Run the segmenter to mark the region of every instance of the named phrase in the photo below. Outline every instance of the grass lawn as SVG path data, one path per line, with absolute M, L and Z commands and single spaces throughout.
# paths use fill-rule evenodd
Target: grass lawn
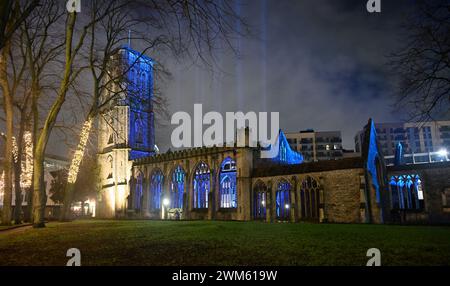
M 365 265 L 368 259 L 365 254 L 369 248 L 380 248 L 382 265 L 450 265 L 450 227 L 419 226 L 359 225 L 316 224 L 289 224 L 285 223 L 269 224 L 254 222 L 167 221 L 166 221 L 78 221 L 70 223 L 49 223 L 45 229 L 29 229 L 13 233 L 0 233 L 0 265 L 65 265 L 67 261 L 66 252 L 69 248 L 80 248 L 82 265 L 166 265 L 170 266 L 187 265 L 223 265 L 227 266 L 242 265 Z

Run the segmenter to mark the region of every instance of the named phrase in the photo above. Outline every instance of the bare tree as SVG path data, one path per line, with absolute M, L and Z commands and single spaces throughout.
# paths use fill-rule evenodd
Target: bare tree
M 449 112 L 450 100 L 450 3 L 445 0 L 431 0 L 427 1 L 419 1 L 416 8 L 410 16 L 405 27 L 406 38 L 404 47 L 392 56 L 392 62 L 395 72 L 400 76 L 400 91 L 397 101 L 397 105 L 403 110 L 408 111 L 411 118 L 419 121 L 428 119 L 440 114 Z
M 38 38 L 29 37 L 30 41 L 36 41 L 30 44 L 29 59 L 30 71 L 32 75 L 32 107 L 34 115 L 34 132 L 35 140 L 33 158 L 33 222 L 35 227 L 41 227 L 45 226 L 44 219 L 45 205 L 47 200 L 44 185 L 43 187 L 44 161 L 44 156 L 48 141 L 62 107 L 66 99 L 71 84 L 78 76 L 82 69 L 78 67 L 74 68 L 75 59 L 82 48 L 87 34 L 91 25 L 93 25 L 107 15 L 110 10 L 108 9 L 101 13 L 95 14 L 95 17 L 82 25 L 81 29 L 77 30 L 77 12 L 67 13 L 65 21 L 62 25 L 60 19 L 65 7 L 61 8 L 61 4 L 65 4 L 54 0 L 43 1 L 43 6 L 35 9 L 35 17 L 28 17 L 32 19 L 24 21 L 27 31 L 37 31 Z M 38 127 L 39 119 L 38 102 L 41 98 L 42 88 L 40 84 L 42 72 L 41 63 L 46 63 L 55 58 L 59 60 L 60 65 L 50 65 L 46 64 L 45 67 L 51 69 L 54 74 L 60 74 L 60 77 L 55 77 L 58 81 L 58 85 L 54 93 L 54 98 L 45 114 L 42 126 Z M 65 34 L 63 39 L 56 38 L 49 33 L 51 29 L 61 28 L 61 24 L 65 29 Z M 62 56 L 57 53 L 53 56 L 48 53 L 44 53 L 41 51 L 53 50 L 56 52 L 61 47 L 65 48 Z M 41 26 L 42 22 L 49 24 L 43 28 Z M 105 6 L 112 7 L 112 0 Z M 58 9 L 53 13 L 48 13 L 54 9 Z M 53 16 L 49 18 L 49 14 Z
M 2 0 L 0 3 L 0 51 L 10 39 L 22 23 L 39 4 L 39 0 L 28 1 L 28 3 L 25 3 L 25 8 L 19 15 L 15 14 L 18 10 L 14 10 L 14 5 L 18 5 L 19 0 Z
M 18 124 L 15 124 L 16 152 L 14 160 L 14 183 L 15 197 L 14 220 L 15 224 L 21 224 L 22 215 L 22 200 L 23 202 L 22 188 L 28 189 L 31 185 L 30 168 L 30 146 L 32 149 L 32 139 L 30 131 L 31 119 L 29 106 L 31 97 L 27 85 L 27 67 L 26 50 L 21 43 L 24 37 L 24 33 L 16 33 L 16 37 L 12 38 L 12 42 L 17 49 L 13 50 L 9 48 L 9 76 L 11 84 L 11 93 L 14 99 L 15 119 Z
M 116 99 L 119 94 L 127 93 L 131 91 L 122 89 L 129 84 L 127 74 L 145 53 L 156 50 L 165 51 L 172 57 L 178 57 L 188 56 L 192 58 L 198 58 L 204 63 L 209 64 L 208 59 L 218 41 L 227 41 L 232 49 L 230 38 L 234 32 L 234 22 L 242 20 L 227 3 L 218 4 L 211 1 L 180 1 L 164 0 L 162 1 L 115 1 L 115 5 L 123 7 L 119 9 L 114 9 L 101 21 L 90 27 L 90 41 L 87 64 L 92 76 L 93 96 L 92 103 L 81 130 L 79 143 L 74 155 L 69 171 L 68 182 L 66 186 L 63 212 L 61 214 L 61 220 L 66 220 L 70 218 L 70 208 L 73 190 L 94 118 L 98 115 L 105 116 L 102 112 L 103 108 Z M 126 40 L 136 42 L 141 46 L 141 55 L 135 61 L 119 72 L 112 72 L 111 59 Z M 167 104 L 163 97 L 156 89 L 151 104 L 153 110 L 162 115 L 167 114 Z M 103 10 L 104 1 L 92 1 L 91 12 L 93 16 Z M 159 77 L 168 76 L 168 72 L 162 64 L 158 63 L 156 69 Z M 98 35 L 106 35 L 100 41 Z M 126 32 L 133 30 L 132 37 Z M 133 91 L 139 93 L 138 88 Z M 107 93 L 108 97 L 101 97 Z M 101 102 L 100 98 L 107 99 Z M 100 55 L 97 51 L 102 51 Z
M 3 99 L 3 108 L 5 112 L 6 133 L 5 156 L 4 168 L 5 170 L 4 195 L 2 220 L 2 224 L 9 225 L 12 219 L 12 196 L 13 184 L 12 180 L 13 168 L 14 120 L 14 116 L 13 111 L 14 107 L 13 98 L 14 93 L 13 88 L 8 76 L 8 57 L 11 50 L 11 41 L 9 40 L 2 39 L 3 43 L 3 47 L 0 52 L 0 83 Z M 14 23 L 16 19 L 20 17 L 20 6 L 16 3 L 13 8 L 11 3 L 4 3 L 2 4 L 8 6 L 8 21 L 2 24 L 3 33 L 8 35 L 12 34 L 16 28 Z
M 80 75 L 87 71 L 92 75 L 92 99 L 80 135 L 80 140 L 71 165 L 74 175 L 69 177 L 71 184 L 75 183 L 78 171 L 94 117 L 102 112 L 103 107 L 109 102 L 100 102 L 101 95 L 108 92 L 111 85 L 123 82 L 123 74 L 118 76 L 109 74 L 107 66 L 111 57 L 126 38 L 128 29 L 133 29 L 133 35 L 129 40 L 137 41 L 141 45 L 143 54 L 148 51 L 156 51 L 180 58 L 186 56 L 208 65 L 216 43 L 228 43 L 233 50 L 230 38 L 234 33 L 235 21 L 242 21 L 227 1 L 219 2 L 204 0 L 164 0 L 146 1 L 102 0 L 91 1 L 88 14 L 67 13 L 64 3 L 56 0 L 40 0 L 40 5 L 32 9 L 28 16 L 20 20 L 21 41 L 20 46 L 24 48 L 22 56 L 26 65 L 26 84 L 22 90 L 32 104 L 17 105 L 17 109 L 25 114 L 31 112 L 33 143 L 33 203 L 32 220 L 35 227 L 43 227 L 46 196 L 43 180 L 43 166 L 45 150 L 51 134 L 57 125 L 58 116 L 68 95 L 78 95 L 80 101 L 86 100 L 86 94 L 76 92 L 76 83 Z M 7 78 L 8 64 L 11 49 L 11 45 L 2 50 L 0 61 L 0 72 L 7 125 L 8 151 L 12 148 L 13 104 L 10 83 L 1 78 Z M 164 113 L 165 99 L 156 92 L 153 104 L 160 107 L 159 112 Z M 159 64 L 157 68 L 157 76 L 169 75 L 163 65 Z M 19 16 L 28 11 L 27 6 L 16 5 Z M 67 193 L 66 206 L 70 207 L 71 195 L 70 189 Z M 12 30 L 11 34 L 16 33 L 15 22 L 9 21 Z M 90 44 L 86 47 L 85 40 L 90 38 Z M 6 193 L 5 200 L 11 199 Z M 11 176 L 7 180 L 11 186 Z M 29 105 L 31 110 L 26 111 Z M 87 56 L 83 56 L 82 50 Z

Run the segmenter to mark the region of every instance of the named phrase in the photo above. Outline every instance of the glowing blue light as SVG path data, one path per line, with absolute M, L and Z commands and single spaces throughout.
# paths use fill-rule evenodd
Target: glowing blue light
M 302 154 L 299 153 L 291 149 L 291 148 L 283 132 L 280 129 L 279 134 L 279 152 L 277 157 L 272 160 L 285 164 L 289 164 L 290 165 L 295 164 L 299 164 L 303 163 L 304 159 L 302 155 Z

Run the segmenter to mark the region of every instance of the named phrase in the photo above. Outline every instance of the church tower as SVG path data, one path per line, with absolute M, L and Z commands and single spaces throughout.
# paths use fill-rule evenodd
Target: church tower
M 154 154 L 155 148 L 154 117 L 152 101 L 153 93 L 153 63 L 152 59 L 127 47 L 122 47 L 114 54 L 107 69 L 108 75 L 104 83 L 108 90 L 103 94 L 100 102 L 104 108 L 98 118 L 98 163 L 100 167 L 100 192 L 98 200 L 98 216 L 107 218 L 124 216 L 127 208 L 127 198 L 129 194 L 129 181 L 132 165 L 132 160 Z

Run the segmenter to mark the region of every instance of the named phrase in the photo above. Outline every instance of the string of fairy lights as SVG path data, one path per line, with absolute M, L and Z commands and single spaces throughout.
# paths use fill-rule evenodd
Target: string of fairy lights
M 23 188 L 27 188 L 31 187 L 32 182 L 33 170 L 33 142 L 32 133 L 28 131 L 24 133 L 24 144 L 25 142 L 24 151 L 25 158 L 22 162 L 21 183 L 21 184 Z
M 75 183 L 76 181 L 79 169 L 84 153 L 89 136 L 92 125 L 93 119 L 91 118 L 86 121 L 83 126 L 81 132 L 80 137 L 80 141 L 74 154 L 74 156 L 69 169 L 68 178 L 68 183 L 71 184 Z
M 23 136 L 24 144 L 24 157 L 21 163 L 21 172 L 20 185 L 23 190 L 30 187 L 32 183 L 33 169 L 33 140 L 31 131 L 26 131 Z M 14 163 L 17 163 L 19 158 L 19 152 L 17 142 L 15 136 L 12 139 L 13 150 L 12 151 Z M 5 176 L 5 172 L 3 171 L 0 177 L 0 197 L 3 193 Z M 0 134 L 3 137 L 7 137 L 2 131 Z
M 25 189 L 30 187 L 32 183 L 33 169 L 33 143 L 32 132 L 26 131 L 23 138 L 24 142 L 24 158 L 21 165 L 21 176 L 20 183 L 21 187 Z M 82 160 L 89 136 L 93 121 L 92 117 L 84 123 L 80 136 L 80 141 L 74 154 L 74 157 L 72 161 L 69 169 L 68 178 L 68 183 L 74 184 L 76 180 L 79 170 L 80 165 Z M 17 164 L 19 156 L 19 152 L 15 136 L 13 138 L 12 142 L 13 148 L 12 154 L 13 154 L 13 161 Z M 0 195 L 4 194 L 3 193 L 4 187 L 4 181 L 5 173 L 4 170 L 0 176 Z M 0 135 L 6 138 L 6 135 L 1 131 Z

